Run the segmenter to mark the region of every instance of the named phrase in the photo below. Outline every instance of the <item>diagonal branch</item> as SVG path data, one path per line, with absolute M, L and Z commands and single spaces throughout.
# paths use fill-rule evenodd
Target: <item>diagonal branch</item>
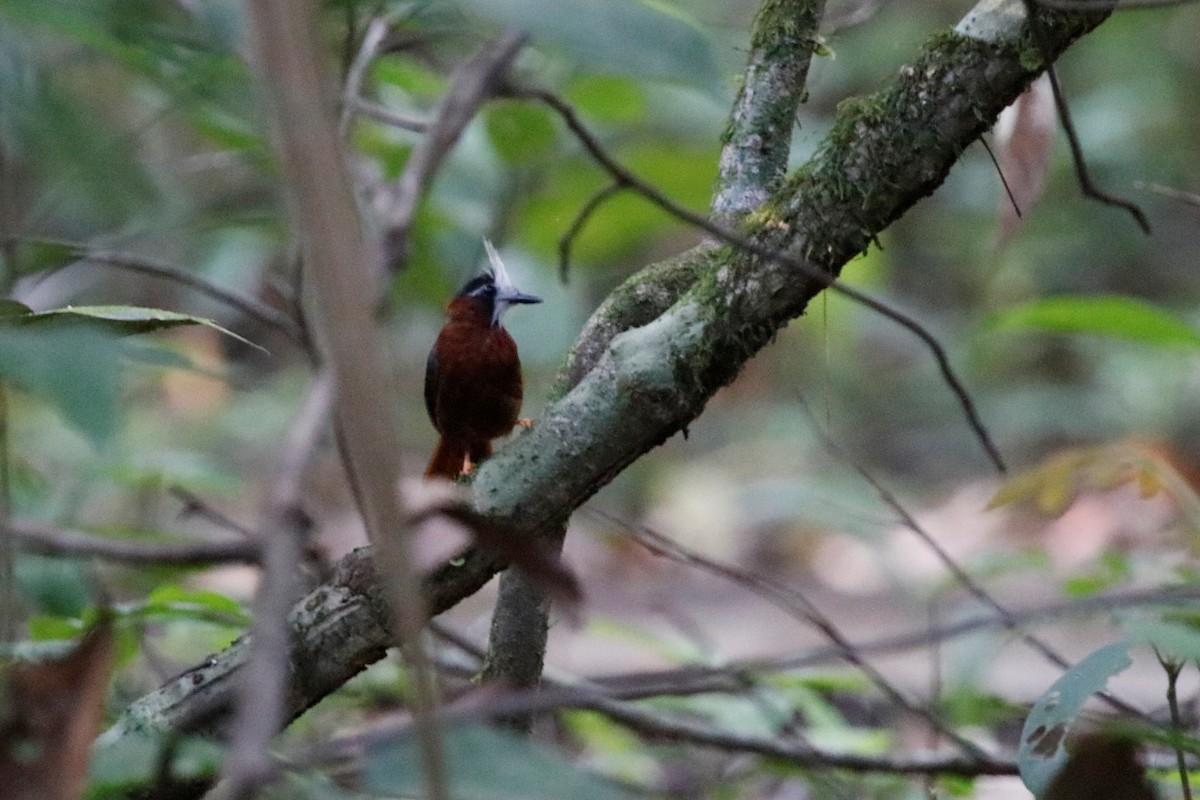
M 710 398 L 825 286 L 804 272 L 732 247 L 703 247 L 639 276 L 651 306 L 637 303 L 639 277 L 622 292 L 628 303 L 605 306 L 608 325 L 587 328 L 574 352 L 572 371 L 579 383 L 548 408 L 536 427 L 519 435 L 479 468 L 474 485 L 476 505 L 499 532 L 552 537 L 570 513 L 633 461 L 693 421 Z M 941 183 L 960 155 L 1045 67 L 1024 57 L 1032 46 L 1016 0 L 983 3 L 959 27 L 968 33 L 939 33 L 889 87 L 871 97 L 843 104 L 839 119 L 816 156 L 743 223 L 743 231 L 755 244 L 833 274 L 870 243 L 870 239 Z M 346 596 L 337 581 L 317 591 L 348 598 L 315 624 L 301 627 L 313 597 L 293 609 L 293 629 L 304 631 L 293 652 L 296 680 L 289 703 L 297 714 L 354 674 L 388 645 L 375 604 Z M 460 563 L 449 564 L 424 582 L 428 610 L 435 614 L 477 589 L 502 566 L 495 558 L 474 550 Z M 1041 12 L 1049 20 L 1041 52 L 1050 60 L 1103 21 L 1107 15 Z M 170 727 L 175 716 L 154 713 L 157 702 L 176 713 L 189 702 L 187 688 L 172 683 L 166 695 L 140 701 L 124 722 Z M 245 647 L 237 645 L 187 676 L 197 689 L 220 694 Z M 645 318 L 647 308 L 674 296 L 666 311 L 637 328 L 624 330 L 630 319 Z M 361 553 L 342 566 L 339 575 L 368 569 Z
M 613 176 L 615 185 L 632 189 L 672 215 L 749 254 L 773 262 L 778 266 L 795 270 L 825 288 L 836 292 L 892 320 L 913 333 L 924 343 L 934 357 L 944 381 L 958 400 L 970 427 L 998 472 L 1003 474 L 1006 470 L 1003 460 L 975 407 L 973 399 L 954 371 L 945 348 L 929 330 L 914 318 L 840 281 L 830 273 L 802 259 L 793 258 L 781 250 L 774 250 L 685 208 L 674 202 L 658 189 L 642 180 L 613 159 L 583 125 L 573 108 L 560 98 L 549 92 L 525 89 L 517 92 L 541 100 L 559 113 L 595 160 Z M 865 250 L 869 240 L 862 245 Z

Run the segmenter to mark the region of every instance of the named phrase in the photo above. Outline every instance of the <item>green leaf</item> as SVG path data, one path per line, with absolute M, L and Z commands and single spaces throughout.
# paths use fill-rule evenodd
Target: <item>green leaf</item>
M 1133 617 L 1123 621 L 1123 626 L 1134 640 L 1147 643 L 1161 653 L 1163 657 L 1179 661 L 1200 661 L 1200 627 L 1183 621 L 1140 617 Z
M 49 270 L 55 270 L 79 260 L 81 256 L 79 248 L 64 242 L 28 240 L 18 242 L 15 251 L 15 270 L 18 274 L 27 275 Z
M 190 114 L 191 122 L 198 132 L 219 147 L 233 151 L 265 151 L 266 147 L 260 131 L 246 121 L 233 116 L 222 109 L 211 106 L 202 106 Z
M 30 617 L 26 623 L 30 638 L 38 642 L 73 639 L 79 636 L 84 629 L 81 620 L 76 617 L 64 617 L 44 614 Z
M 601 72 L 678 80 L 706 89 L 715 89 L 721 81 L 712 45 L 700 27 L 681 12 L 664 4 L 625 0 L 459 0 L 477 14 L 499 24 L 525 30 L 537 41 L 558 45 L 571 59 L 585 67 Z
M 525 103 L 506 102 L 502 101 L 488 105 L 485 114 L 486 126 L 489 138 L 497 153 L 508 163 L 523 163 L 533 161 L 547 153 L 554 144 L 556 132 L 549 113 L 546 109 Z
M 1022 780 L 1034 795 L 1041 797 L 1068 758 L 1064 744 L 1073 722 L 1087 700 L 1097 692 L 1103 690 L 1110 678 L 1132 664 L 1128 651 L 1134 642 L 1126 640 L 1105 646 L 1093 652 L 1057 680 L 1035 703 L 1025 721 L 1018 750 L 1018 766 Z
M 263 352 L 265 349 L 205 317 L 153 308 L 119 305 L 99 306 L 72 306 L 29 314 L 20 319 L 24 324 L 53 323 L 60 320 L 82 320 L 92 322 L 121 335 L 132 335 L 153 332 L 188 325 L 203 325 Z
M 122 790 L 151 784 L 161 767 L 162 754 L 166 748 L 171 747 L 170 773 L 175 780 L 194 780 L 218 775 L 223 758 L 223 748 L 212 741 L 195 737 L 169 737 L 143 732 L 128 732 L 118 738 L 109 740 L 102 736 L 93 750 L 89 768 L 89 788 L 84 797 L 93 798 L 122 797 L 126 796 Z
M 34 330 L 25 326 L 0 325 L 0 380 L 50 402 L 69 424 L 98 444 L 115 434 L 119 424 L 120 396 L 119 384 L 121 349 L 118 337 L 109 332 L 76 323 L 43 330 Z
M 1200 348 L 1200 331 L 1150 303 L 1132 298 L 1112 295 L 1094 296 L 1059 296 L 1032 301 L 992 316 L 985 324 L 985 329 L 1008 329 L 1031 328 L 1053 332 L 1097 335 L 1160 346 L 1180 346 Z
M 173 584 L 168 584 L 159 587 L 149 595 L 139 611 L 144 614 L 155 614 L 175 618 L 195 618 L 247 625 L 251 622 L 250 616 L 240 603 L 219 593 L 206 590 L 189 590 Z
M 460 725 L 447 730 L 444 742 L 451 795 L 458 800 L 603 800 L 631 800 L 632 795 L 617 786 L 578 768 L 556 754 L 514 734 L 480 725 Z M 420 752 L 415 738 L 410 734 L 369 746 L 363 776 L 367 789 L 386 795 L 419 796 L 423 790 Z
M 646 93 L 644 87 L 630 78 L 600 75 L 583 75 L 574 79 L 564 87 L 563 94 L 575 107 L 578 112 L 590 118 L 603 122 L 629 125 L 641 122 L 645 116 L 647 103 Z
M 28 554 L 22 554 L 16 559 L 15 570 L 16 583 L 30 610 L 36 613 L 68 618 L 80 618 L 91 600 L 91 590 L 86 571 L 79 561 L 75 559 Z

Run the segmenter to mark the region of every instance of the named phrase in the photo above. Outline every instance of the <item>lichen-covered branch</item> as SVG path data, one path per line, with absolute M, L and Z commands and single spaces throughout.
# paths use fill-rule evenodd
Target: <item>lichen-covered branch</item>
M 395 640 L 388 628 L 388 602 L 377 579 L 372 548 L 361 548 L 340 559 L 332 579 L 305 596 L 290 612 L 289 623 L 292 632 L 291 683 L 285 702 L 286 719 L 291 720 L 383 656 Z M 249 640 L 245 636 L 221 652 L 176 677 L 163 686 L 133 703 L 104 737 L 106 741 L 129 732 L 196 730 L 216 735 L 224 734 L 227 713 L 236 697 L 239 676 L 249 653 Z M 423 579 L 422 592 L 429 615 L 436 615 L 481 589 L 504 565 L 487 553 L 474 549 L 453 564 L 444 565 Z
M 533 430 L 523 432 L 480 467 L 474 486 L 476 505 L 500 531 L 552 537 L 574 509 L 636 459 L 693 421 L 707 402 L 786 323 L 801 313 L 824 284 L 775 260 L 749 256 L 728 246 L 694 250 L 645 272 L 619 289 L 582 333 L 573 351 L 562 398 L 551 404 Z M 743 221 L 740 231 L 754 242 L 834 275 L 884 228 L 942 182 L 960 154 L 1054 57 L 1106 18 L 1104 13 L 1041 12 L 1042 50 L 1031 45 L 1018 0 L 984 4 L 959 26 L 963 32 L 938 34 L 890 86 L 870 97 L 842 104 L 837 123 L 812 161 L 784 182 L 768 201 Z M 292 709 L 298 712 L 335 688 L 355 670 L 381 654 L 390 639 L 383 629 L 384 607 L 358 593 L 317 621 L 304 616 L 310 605 L 322 607 L 317 595 L 345 591 L 337 580 L 298 605 L 293 618 L 297 634 Z M 427 600 L 434 613 L 481 586 L 502 565 L 475 552 L 461 567 L 448 567 L 425 582 Z M 198 697 L 228 693 L 227 676 L 213 668 L 190 679 Z M 177 691 L 169 702 L 176 720 L 191 701 L 186 691 Z M 227 652 L 213 661 L 237 669 Z M 345 568 L 357 572 L 367 570 L 361 558 Z M 153 727 L 171 726 L 150 717 L 142 717 Z
M 825 5 L 824 0 L 766 0 L 756 17 L 751 35 L 751 46 L 742 84 L 732 111 L 719 164 L 718 188 L 711 206 L 712 214 L 719 219 L 730 220 L 756 208 L 768 199 L 784 177 L 797 110 L 805 95 L 807 75 Z

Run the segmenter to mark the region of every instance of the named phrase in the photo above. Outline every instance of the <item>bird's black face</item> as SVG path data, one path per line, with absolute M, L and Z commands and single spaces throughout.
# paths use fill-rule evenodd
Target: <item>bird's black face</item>
M 486 316 L 491 318 L 493 325 L 499 325 L 503 313 L 511 304 L 533 304 L 542 302 L 540 298 L 521 293 L 513 287 L 502 289 L 498 287 L 495 276 L 491 273 L 483 273 L 467 282 L 459 292 L 457 296 L 470 299 L 477 303 Z
M 457 294 L 461 297 L 467 297 L 486 302 L 490 305 L 494 301 L 496 294 L 496 285 L 493 276 L 489 273 L 484 273 L 469 280 Z

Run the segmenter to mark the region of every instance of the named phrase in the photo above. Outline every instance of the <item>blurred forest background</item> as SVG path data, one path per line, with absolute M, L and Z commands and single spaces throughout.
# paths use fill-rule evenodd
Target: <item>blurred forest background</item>
M 1046 186 L 1014 225 L 996 168 L 983 147 L 970 148 L 942 187 L 892 226 L 842 277 L 922 321 L 944 344 L 1016 477 L 1006 484 L 992 472 L 925 348 L 897 325 L 839 296 L 824 295 L 717 396 L 689 431 L 638 461 L 576 515 L 564 557 L 586 592 L 579 621 L 555 620 L 547 659 L 552 671 L 593 677 L 780 656 L 825 642 L 823 634 L 745 585 L 758 575 L 801 591 L 855 641 L 949 623 L 980 610 L 858 470 L 878 481 L 983 585 L 1014 608 L 1194 580 L 1195 478 L 1200 478 L 1200 126 L 1200 5 L 1120 11 L 1056 65 L 1095 181 L 1141 206 L 1153 229 L 1147 236 L 1128 213 L 1082 197 L 1066 141 L 1057 125 L 1035 165 Z M 187 274 L 295 320 L 298 272 L 260 91 L 245 52 L 243 8 L 232 0 L 0 0 L 0 281 L 8 296 L 37 312 L 74 306 L 140 306 L 211 319 L 223 329 L 142 318 L 136 339 L 83 336 L 71 325 L 0 330 L 7 514 L 19 522 L 139 543 L 225 535 L 219 515 L 252 527 L 265 484 L 313 367 L 291 329 L 180 282 Z M 536 419 L 575 335 L 606 294 L 640 267 L 695 245 L 701 234 L 630 192 L 617 194 L 594 210 L 560 265 L 560 244 L 580 210 L 609 181 L 549 109 L 517 99 L 487 102 L 448 157 L 418 213 L 407 266 L 390 285 L 385 318 L 407 472 L 417 476 L 436 440 L 421 399 L 425 360 L 450 294 L 483 265 L 482 237 L 495 241 L 519 287 L 546 300 L 506 317 L 526 369 L 525 415 Z M 574 3 L 540 11 L 538 38 L 518 59 L 518 71 L 569 99 L 615 157 L 684 206 L 706 212 L 756 3 L 695 0 L 655 6 L 637 37 L 582 31 Z M 107 604 L 121 621 L 111 713 L 245 632 L 257 574 L 249 565 L 187 570 L 16 550 L 6 623 L 22 654 L 79 634 Z M 390 39 L 361 82 L 368 109 L 346 116 L 350 160 L 363 188 L 396 179 L 419 136 L 379 117 L 427 118 L 453 70 L 518 4 L 330 1 L 324 17 L 329 52 L 344 76 L 372 17 L 391 14 Z M 921 780 L 801 770 L 667 747 L 647 749 L 603 715 L 576 710 L 559 721 L 578 761 L 630 784 L 683 797 L 925 797 Z M 953 26 L 969 6 L 942 0 L 862 2 L 831 3 L 793 138 L 792 165 L 811 156 L 843 100 L 882 87 L 935 31 Z M 913 648 L 878 662 L 895 685 L 992 738 L 1011 726 L 1062 671 L 1021 647 L 1013 635 L 991 629 L 935 647 Z M 914 733 L 879 708 L 862 676 L 845 666 L 778 676 L 769 698 L 676 697 L 675 708 L 741 731 L 777 731 L 786 720 L 805 719 L 819 745 L 877 754 Z M 305 480 L 318 561 L 327 564 L 366 541 L 332 444 Z M 398 702 L 397 666 L 383 661 L 290 728 L 284 739 L 303 745 Z M 1072 661 L 1128 633 L 1127 620 L 1105 617 L 1043 629 Z M 1147 649 L 1110 688 L 1147 711 L 1163 706 L 1166 679 Z M 447 614 L 447 623 L 475 642 L 484 640 L 493 593 L 483 592 Z M 941 783 L 940 792 L 1023 798 L 1015 778 Z M 663 558 L 666 536 L 695 558 Z M 696 566 L 697 558 L 729 568 L 736 578 Z

